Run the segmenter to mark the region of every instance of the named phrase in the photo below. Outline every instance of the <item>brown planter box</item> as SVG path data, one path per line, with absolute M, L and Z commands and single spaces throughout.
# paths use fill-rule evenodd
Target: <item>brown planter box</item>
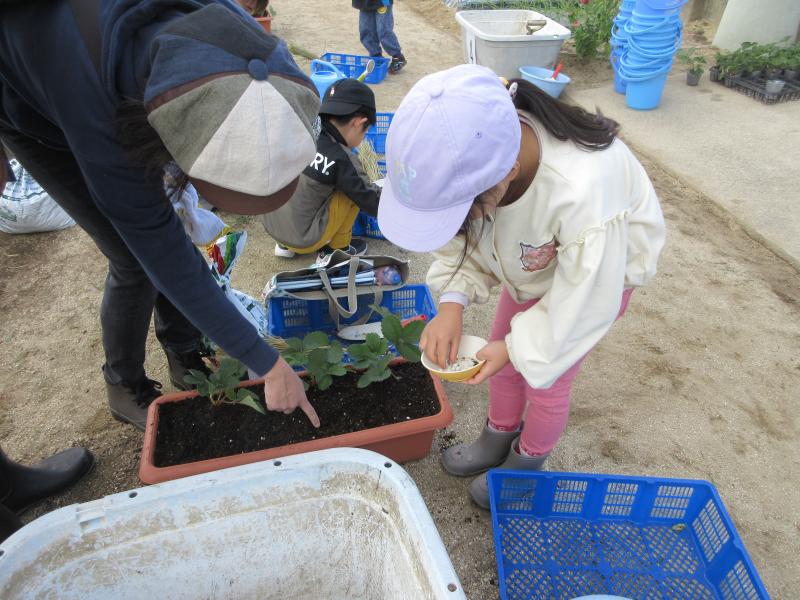
M 153 462 L 158 427 L 159 407 L 167 402 L 178 402 L 198 395 L 196 391 L 174 393 L 159 397 L 149 407 L 139 472 L 140 480 L 147 484 L 153 484 L 207 472 L 291 455 L 337 447 L 355 447 L 371 450 L 384 455 L 399 463 L 421 459 L 428 455 L 431 449 L 434 431 L 452 423 L 453 414 L 440 380 L 432 377 L 433 383 L 441 408 L 436 415 L 335 436 L 225 457 L 165 467 L 156 467 Z M 247 386 L 263 382 L 263 380 L 251 380 L 240 385 Z
M 270 15 L 266 15 L 268 16 L 255 18 L 255 19 L 267 33 L 271 33 L 271 28 L 272 16 Z

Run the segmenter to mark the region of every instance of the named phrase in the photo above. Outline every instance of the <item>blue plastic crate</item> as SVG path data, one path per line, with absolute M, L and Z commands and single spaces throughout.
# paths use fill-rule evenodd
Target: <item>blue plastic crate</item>
M 369 128 L 365 137 L 371 144 L 377 154 L 385 154 L 386 137 L 388 132 L 389 127 L 394 116 L 392 112 L 376 113 L 376 123 Z
M 520 472 L 494 469 L 488 473 L 494 542 L 500 583 L 500 595 L 503 600 L 572 598 L 593 594 L 611 594 L 633 599 L 703 600 L 757 600 L 770 598 L 714 486 L 706 481 L 622 476 L 547 472 Z
M 374 71 L 365 77 L 364 82 L 371 84 L 379 84 L 386 78 L 391 59 L 384 57 L 373 57 L 330 52 L 320 56 L 321 60 L 329 62 L 336 66 L 344 74 L 349 78 L 356 78 L 363 73 L 369 60 L 375 60 Z
M 283 297 L 274 297 L 269 299 L 268 308 L 268 331 L 270 335 L 286 338 L 291 337 L 301 337 L 312 331 L 323 331 L 331 335 L 335 334 L 336 328 L 330 315 L 327 300 L 305 300 Z M 433 298 L 427 284 L 410 284 L 398 289 L 384 292 L 380 305 L 405 319 L 424 314 L 429 322 L 437 313 Z M 340 324 L 348 324 L 354 322 L 371 310 L 369 306 L 375 302 L 372 294 L 358 297 L 358 310 L 355 316 L 349 319 L 341 319 Z M 368 322 L 380 321 L 379 313 L 373 313 Z
M 386 239 L 382 234 L 378 225 L 378 219 L 363 212 L 359 212 L 352 230 L 352 235 L 356 237 L 365 237 L 375 239 L 385 240 Z M 386 172 L 386 164 L 384 160 L 377 163 L 381 173 L 385 176 Z

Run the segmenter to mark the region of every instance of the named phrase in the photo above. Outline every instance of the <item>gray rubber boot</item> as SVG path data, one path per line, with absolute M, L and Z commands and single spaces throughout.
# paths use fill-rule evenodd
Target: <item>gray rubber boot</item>
M 519 452 L 518 443 L 518 439 L 513 442 L 506 459 L 498 468 L 505 469 L 523 471 L 540 471 L 549 453 L 545 455 L 532 457 L 522 456 Z M 480 507 L 488 510 L 490 506 L 487 478 L 486 474 L 481 474 L 470 483 L 469 490 L 470 494 L 474 502 Z
M 500 464 L 507 456 L 512 443 L 519 435 L 519 431 L 507 432 L 496 431 L 490 428 L 487 421 L 478 439 L 470 444 L 459 444 L 448 449 L 443 452 L 441 458 L 442 465 L 448 473 L 459 476 L 470 476 L 480 473 Z

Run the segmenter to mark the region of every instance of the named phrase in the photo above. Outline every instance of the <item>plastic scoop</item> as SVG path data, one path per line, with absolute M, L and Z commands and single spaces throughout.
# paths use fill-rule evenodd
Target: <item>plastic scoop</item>
M 383 338 L 381 325 L 380 321 L 376 322 L 359 325 L 348 326 L 343 328 L 337 332 L 337 336 L 348 341 L 364 341 L 369 333 L 374 333 Z M 412 321 L 420 320 L 424 321 L 427 320 L 426 315 L 419 315 L 402 321 L 401 324 L 405 325 Z
M 556 80 L 559 74 L 563 67 L 563 62 L 560 62 L 555 69 L 553 73 L 552 78 L 554 80 Z
M 362 83 L 368 74 L 372 73 L 375 67 L 375 61 L 371 59 L 365 64 L 365 69 L 356 79 Z

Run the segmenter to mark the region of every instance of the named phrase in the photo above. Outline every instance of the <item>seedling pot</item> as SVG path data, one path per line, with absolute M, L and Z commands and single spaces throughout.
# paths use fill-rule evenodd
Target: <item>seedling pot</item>
M 765 89 L 767 94 L 779 94 L 783 89 L 785 85 L 785 81 L 777 79 L 779 80 L 769 80 L 766 82 Z
M 182 392 L 161 396 L 152 403 L 149 408 L 140 463 L 139 476 L 144 483 L 153 484 L 217 470 L 302 453 L 340 447 L 357 447 L 377 452 L 399 463 L 421 459 L 429 454 L 435 430 L 445 427 L 453 420 L 453 414 L 441 382 L 437 378 L 431 377 L 440 408 L 438 414 L 353 432 L 250 452 L 217 458 L 161 467 L 155 466 L 154 457 L 158 441 L 159 410 L 166 404 L 184 401 L 199 396 L 196 391 Z M 252 380 L 241 383 L 240 387 L 255 386 L 264 380 Z M 407 363 L 403 359 L 392 360 L 391 367 Z M 200 432 L 187 432 L 187 435 L 204 435 Z
M 255 19 L 267 33 L 271 33 L 272 16 L 268 15 L 264 17 L 259 17 L 255 18 Z

